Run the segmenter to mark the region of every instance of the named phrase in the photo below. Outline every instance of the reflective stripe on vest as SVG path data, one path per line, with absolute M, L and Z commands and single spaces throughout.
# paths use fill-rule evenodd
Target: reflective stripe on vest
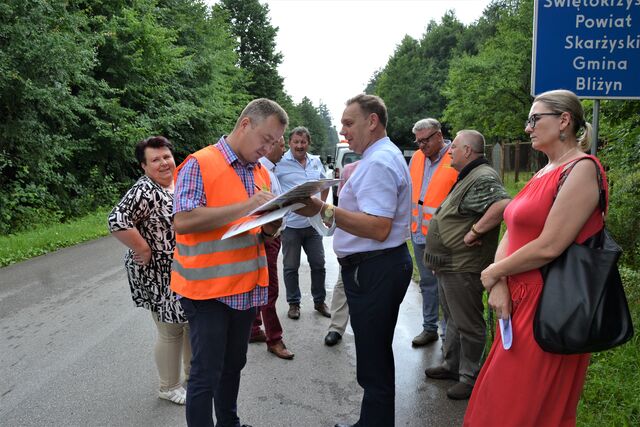
M 411 229 L 412 233 L 416 233 L 418 228 L 418 223 L 421 216 L 421 233 L 426 236 L 428 231 L 428 225 L 433 215 L 457 180 L 458 173 L 455 169 L 451 167 L 451 162 L 450 149 L 444 153 L 429 182 L 423 203 L 419 202 L 420 195 L 423 181 L 425 161 L 426 158 L 423 152 L 419 150 L 414 153 L 411 163 L 410 172 L 412 180 L 412 198 L 411 221 Z
M 191 281 L 213 279 L 217 279 L 251 272 L 267 266 L 267 260 L 265 256 L 263 256 L 246 261 L 201 268 L 183 268 L 177 261 L 173 261 L 172 269 L 178 273 L 184 278 Z
M 234 250 L 254 246 L 264 241 L 261 235 L 243 234 L 229 239 L 209 241 L 198 243 L 194 245 L 188 245 L 180 243 L 176 243 L 176 248 L 182 256 L 194 256 Z
M 176 246 L 173 259 L 171 279 L 171 289 L 178 294 L 195 300 L 211 299 L 248 292 L 258 286 L 268 286 L 268 274 L 266 254 L 260 227 L 254 228 L 240 235 L 222 240 L 223 234 L 233 226 L 247 220 L 242 218 L 210 231 L 187 234 L 176 233 Z M 207 201 L 206 208 L 215 208 L 243 202 L 249 197 L 243 183 L 233 168 L 229 166 L 220 151 L 211 145 L 191 155 L 198 160 Z M 260 165 L 253 170 L 255 183 L 259 188 L 271 186 L 267 170 Z M 183 167 L 184 163 L 178 167 L 177 172 Z

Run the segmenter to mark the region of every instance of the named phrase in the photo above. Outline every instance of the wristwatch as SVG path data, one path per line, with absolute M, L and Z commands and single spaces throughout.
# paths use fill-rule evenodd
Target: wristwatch
M 335 206 L 331 204 L 327 203 L 326 205 L 325 203 L 325 208 L 323 213 L 322 215 L 323 221 L 328 222 L 332 222 L 335 214 Z

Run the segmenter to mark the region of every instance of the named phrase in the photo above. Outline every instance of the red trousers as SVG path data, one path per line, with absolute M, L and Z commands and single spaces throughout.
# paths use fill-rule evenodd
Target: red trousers
M 277 266 L 277 260 L 281 244 L 280 238 L 273 238 L 275 239 L 265 241 L 265 246 L 268 265 L 269 278 L 268 293 L 268 301 L 266 305 L 260 307 L 252 326 L 251 337 L 259 333 L 260 327 L 264 322 L 265 333 L 267 337 L 267 345 L 271 346 L 282 340 L 282 327 L 276 312 L 276 302 L 278 297 L 279 289 Z

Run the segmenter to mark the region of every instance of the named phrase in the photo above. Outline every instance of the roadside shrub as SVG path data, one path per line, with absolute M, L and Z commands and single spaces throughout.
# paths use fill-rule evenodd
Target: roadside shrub
M 10 186 L 0 191 L 0 233 L 5 234 L 12 234 L 21 231 L 27 231 L 39 225 L 46 225 L 58 222 L 62 216 L 62 212 L 58 209 L 58 205 L 44 186 L 32 184 L 20 185 L 22 184 L 17 182 Z
M 640 227 L 640 170 L 633 171 L 618 169 L 612 169 L 609 174 L 610 194 L 609 212 L 607 220 L 607 226 L 616 240 L 624 250 L 622 262 L 626 266 L 635 270 L 640 270 L 640 235 L 638 231 Z

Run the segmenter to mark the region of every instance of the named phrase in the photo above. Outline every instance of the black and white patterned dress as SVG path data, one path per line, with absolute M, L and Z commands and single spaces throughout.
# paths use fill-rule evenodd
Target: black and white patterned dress
M 133 301 L 136 306 L 145 308 L 155 313 L 159 321 L 169 323 L 185 323 L 186 319 L 175 294 L 170 289 L 170 282 L 172 259 L 175 243 L 175 233 L 172 225 L 173 209 L 173 194 L 160 186 L 145 175 L 136 182 L 113 209 L 108 218 L 108 224 L 111 232 L 136 228 L 149 245 L 152 252 L 149 264 L 142 266 L 133 261 L 131 248 L 126 252 L 124 260 Z

